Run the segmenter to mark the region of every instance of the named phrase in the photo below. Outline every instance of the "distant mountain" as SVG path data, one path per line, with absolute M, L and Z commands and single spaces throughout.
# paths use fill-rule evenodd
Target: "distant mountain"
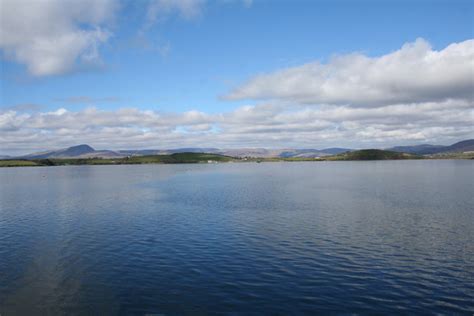
M 354 151 L 353 149 L 343 148 L 328 148 L 320 150 L 320 152 L 326 153 L 331 155 L 335 154 L 346 153 L 344 152 Z
M 92 152 L 84 153 L 77 156 L 73 156 L 75 159 L 75 157 L 80 158 L 98 158 L 96 157 L 103 158 L 122 158 L 128 156 L 109 150 L 95 150 Z
M 262 148 L 240 148 L 238 149 L 233 149 L 221 150 L 217 153 L 224 155 L 235 157 L 251 157 L 260 158 L 275 157 L 279 157 L 280 154 L 285 151 L 290 151 L 290 149 L 279 149 L 275 150 Z
M 294 149 L 290 148 L 284 149 L 249 148 L 227 149 L 222 149 L 210 147 L 191 147 L 187 148 L 183 148 L 160 150 L 154 150 L 150 149 L 146 150 L 120 150 L 116 152 L 126 156 L 149 155 L 166 155 L 176 153 L 192 152 L 193 153 L 209 153 L 225 155 L 235 157 L 244 157 L 267 158 L 273 157 L 288 158 L 298 157 L 301 158 L 311 158 L 320 157 L 351 151 L 351 149 L 343 148 L 328 148 L 320 150 L 316 149 Z
M 118 158 L 140 156 L 163 155 L 169 155 L 177 153 L 206 153 L 230 156 L 232 157 L 277 158 L 314 158 L 338 155 L 345 153 L 355 152 L 355 149 L 341 148 L 309 149 L 297 149 L 291 148 L 277 149 L 255 148 L 222 149 L 211 147 L 193 147 L 169 149 L 120 150 L 115 151 L 109 150 L 97 150 L 85 144 L 52 151 L 39 152 L 15 158 L 28 159 L 67 158 Z M 474 139 L 471 139 L 458 142 L 449 146 L 427 144 L 411 146 L 398 146 L 387 149 L 385 151 L 418 155 L 435 155 L 460 153 L 474 151 Z M 0 156 L 0 159 L 14 158 L 7 156 Z
M 471 140 L 466 140 L 458 142 L 452 145 L 448 146 L 441 151 L 442 152 L 447 152 L 452 153 L 457 152 L 455 153 L 463 152 L 474 151 L 474 139 L 469 139 Z
M 441 151 L 448 146 L 437 145 L 423 144 L 422 145 L 408 146 L 398 146 L 387 149 L 388 151 L 402 152 L 414 154 L 424 155 L 429 154 L 433 154 L 437 153 Z
M 474 139 L 469 139 L 471 140 L 466 140 L 458 142 L 449 146 L 427 144 L 411 146 L 398 146 L 387 149 L 388 150 L 398 152 L 402 152 L 420 155 L 428 155 L 444 153 L 459 153 L 471 151 L 474 151 Z
M 85 144 L 74 146 L 58 152 L 56 152 L 56 155 L 59 155 L 69 157 L 74 156 L 78 156 L 95 152 L 95 151 L 91 146 Z
M 170 149 L 169 151 L 172 153 L 213 153 L 217 153 L 221 151 L 217 148 L 211 148 L 203 147 L 205 148 L 200 147 L 202 148 L 184 148 Z
M 168 155 L 178 153 L 214 153 L 219 154 L 221 151 L 216 148 L 182 148 L 162 150 L 151 149 L 139 150 L 121 150 L 117 151 L 107 150 L 96 150 L 90 146 L 85 144 L 79 145 L 57 150 L 34 153 L 22 156 L 16 158 L 31 159 L 65 158 L 94 158 L 98 157 L 103 158 L 121 158 L 129 156 L 137 156 L 160 155 Z
M 320 150 L 318 149 L 295 149 L 291 148 L 281 149 L 250 148 L 243 148 L 241 149 L 220 150 L 215 153 L 237 157 L 245 157 L 268 158 L 272 157 L 287 158 L 314 158 L 327 156 L 344 152 L 352 150 L 351 149 L 341 148 L 329 148 Z
M 327 148 L 322 150 L 314 149 L 295 149 L 283 151 L 278 155 L 278 157 L 283 158 L 315 158 L 327 156 L 341 153 L 349 151 L 351 151 L 351 149 L 341 148 Z
M 29 155 L 21 156 L 21 158 L 28 159 L 36 159 L 59 158 L 80 158 L 103 157 L 111 158 L 116 157 L 122 157 L 122 156 L 112 151 L 107 150 L 97 151 L 89 145 L 83 144 L 75 146 L 57 150 L 30 154 Z
M 93 148 L 87 145 L 77 145 L 79 146 L 75 146 L 63 149 L 56 150 L 54 151 L 50 151 L 35 153 L 23 156 L 22 158 L 35 159 L 41 159 L 61 157 L 74 157 L 78 156 L 82 153 L 87 153 L 92 152 L 95 150 Z
M 160 150 L 146 149 L 144 150 L 121 150 L 117 151 L 118 154 L 126 156 L 140 156 L 153 155 L 157 155 L 166 154 L 166 151 Z
M 303 158 L 303 157 L 307 158 L 318 157 L 326 155 L 328 155 L 320 151 L 315 149 L 293 149 L 295 150 L 282 151 L 278 156 L 278 157 L 285 158 L 290 158 L 299 157 Z
M 133 150 L 120 150 L 116 152 L 121 155 L 128 156 L 135 156 L 158 155 L 167 155 L 177 153 L 220 153 L 220 150 L 216 148 L 196 148 L 185 148 L 169 149 L 161 150 L 155 149 Z

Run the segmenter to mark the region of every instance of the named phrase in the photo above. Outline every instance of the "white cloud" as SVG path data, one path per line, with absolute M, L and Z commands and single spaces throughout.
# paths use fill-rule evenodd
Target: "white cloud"
M 328 63 L 323 64 L 317 61 L 300 66 L 280 70 L 272 73 L 259 75 L 245 83 L 228 94 L 225 98 L 233 100 L 244 99 L 269 99 L 286 101 L 302 104 L 330 104 L 366 107 L 375 107 L 389 104 L 437 101 L 449 99 L 474 99 L 474 39 L 452 44 L 439 51 L 433 50 L 425 40 L 419 39 L 414 42 L 405 44 L 402 48 L 394 52 L 378 57 L 370 57 L 357 53 L 333 57 Z
M 35 76 L 46 76 L 64 74 L 78 69 L 103 66 L 99 48 L 112 37 L 111 25 L 121 4 L 120 0 L 0 0 L 0 48 L 3 58 L 25 65 L 29 73 Z M 133 41 L 133 45 L 143 48 L 156 50 L 162 57 L 166 57 L 171 49 L 171 43 L 167 41 L 150 40 L 146 36 L 147 31 L 158 22 L 163 21 L 171 16 L 176 15 L 183 19 L 189 20 L 202 16 L 207 0 L 150 0 L 138 2 L 146 8 L 144 16 L 140 17 L 144 22 L 138 30 L 138 35 Z M 247 7 L 251 6 L 252 1 L 244 0 L 243 5 Z M 123 6 L 133 11 L 133 6 L 126 2 Z
M 279 106 L 270 105 L 244 106 L 230 112 L 210 114 L 198 111 L 192 111 L 180 113 L 164 113 L 128 108 L 107 111 L 91 108 L 78 111 L 70 111 L 62 108 L 48 112 L 33 112 L 8 109 L 0 113 L 0 141 L 2 154 L 23 153 L 47 149 L 65 147 L 81 143 L 87 143 L 97 148 L 117 149 L 138 148 L 215 147 L 225 148 L 252 147 L 282 148 L 286 147 L 317 148 L 338 146 L 349 147 L 380 147 L 418 143 L 437 143 L 446 144 L 473 137 L 474 102 L 465 100 L 449 100 L 440 102 L 429 102 L 410 104 L 396 104 L 380 108 L 357 108 L 336 105 L 310 106 Z
M 101 63 L 100 56 L 98 51 L 101 44 L 107 41 L 111 34 L 106 25 L 113 17 L 118 2 L 111 0 L 36 0 L 32 1 L 24 0 L 0 0 L 0 47 L 3 51 L 4 57 L 25 65 L 30 73 L 35 76 L 57 75 L 71 71 L 78 65 L 96 65 Z

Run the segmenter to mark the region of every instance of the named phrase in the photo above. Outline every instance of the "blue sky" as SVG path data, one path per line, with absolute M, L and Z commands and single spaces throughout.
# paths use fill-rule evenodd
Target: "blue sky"
M 14 109 L 17 114 L 36 115 L 20 105 L 35 105 L 35 112 L 49 113 L 62 108 L 73 113 L 80 113 L 88 108 L 115 113 L 124 108 L 180 115 L 189 111 L 196 111 L 211 115 L 225 115 L 248 107 L 275 106 L 285 112 L 303 111 L 309 103 L 273 94 L 246 93 L 237 97 L 228 97 L 230 92 L 242 87 L 260 75 L 269 74 L 316 62 L 329 65 L 334 57 L 359 54 L 369 58 L 377 58 L 392 53 L 421 38 L 429 45 L 431 51 L 441 51 L 451 44 L 470 41 L 474 33 L 474 7 L 471 1 L 224 1 L 161 0 L 141 1 L 104 1 L 91 1 L 89 8 L 80 8 L 77 15 L 69 14 L 73 7 L 47 0 L 39 9 L 45 11 L 43 20 L 39 19 L 18 32 L 17 37 L 25 37 L 25 41 L 35 41 L 37 36 L 46 41 L 44 34 L 33 32 L 38 23 L 46 23 L 44 30 L 64 28 L 73 34 L 83 31 L 91 33 L 99 29 L 103 37 L 97 37 L 89 44 L 79 44 L 77 51 L 52 52 L 54 60 L 64 66 L 49 69 L 40 63 L 49 58 L 48 51 L 37 56 L 30 52 L 36 49 L 14 39 L 0 42 L 2 53 L 1 66 L 0 107 L 5 112 Z M 2 0 L 3 14 L 14 14 L 23 10 L 28 18 L 28 1 Z M 436 141 L 447 142 L 454 140 L 455 136 L 446 138 L 386 139 L 386 143 Z M 3 32 L 17 32 L 15 16 L 1 22 Z M 310 145 L 287 140 L 268 143 L 273 147 Z M 353 139 L 354 145 L 377 144 L 385 140 Z M 462 106 L 472 116 L 472 96 L 458 98 L 470 104 Z M 450 94 L 438 99 L 409 100 L 420 102 L 459 99 Z M 10 140 L 5 140 L 13 150 L 37 149 L 27 143 L 15 149 Z M 266 145 L 263 139 L 259 144 L 244 141 L 234 141 L 239 146 Z M 314 142 L 315 146 L 334 144 L 327 138 Z M 313 110 L 328 104 L 317 99 L 313 104 Z M 58 135 L 56 142 L 48 138 L 47 145 L 63 144 Z M 208 123 L 214 132 L 219 129 L 218 123 Z M 385 103 L 380 106 L 401 104 L 407 100 L 394 101 L 390 104 Z M 46 128 L 36 128 L 37 133 L 45 132 Z M 54 10 L 48 8 L 47 2 L 53 3 Z M 217 145 L 234 145 L 218 141 Z M 300 104 L 288 110 L 289 104 Z M 99 2 L 102 8 L 93 11 Z M 35 128 L 24 126 L 23 131 Z M 345 105 L 351 108 L 350 99 Z

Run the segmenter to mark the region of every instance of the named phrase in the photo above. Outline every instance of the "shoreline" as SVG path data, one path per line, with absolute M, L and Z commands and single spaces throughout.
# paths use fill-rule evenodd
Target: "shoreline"
M 73 166 L 91 166 L 124 165 L 154 165 L 187 164 L 214 164 L 237 163 L 271 163 L 286 162 L 290 163 L 295 162 L 350 162 L 358 161 L 362 162 L 377 161 L 418 161 L 423 160 L 427 161 L 442 160 L 474 160 L 474 157 L 457 157 L 459 158 L 449 157 L 444 158 L 436 157 L 432 158 L 428 157 L 423 157 L 421 158 L 386 159 L 332 159 L 316 158 L 312 159 L 308 158 L 297 159 L 293 158 L 288 159 L 282 158 L 255 158 L 247 159 L 233 158 L 227 161 L 214 161 L 210 162 L 206 161 L 192 161 L 170 162 L 157 161 L 151 162 L 130 162 L 122 161 L 118 162 L 112 161 L 96 161 L 101 159 L 90 158 L 88 159 L 76 159 L 82 161 L 77 161 L 71 162 L 71 159 L 64 159 L 66 161 L 61 161 L 62 159 L 54 159 L 54 161 L 49 160 L 49 163 L 45 163 L 37 160 L 21 160 L 17 159 L 11 160 L 0 160 L 0 168 L 31 167 L 50 167 Z

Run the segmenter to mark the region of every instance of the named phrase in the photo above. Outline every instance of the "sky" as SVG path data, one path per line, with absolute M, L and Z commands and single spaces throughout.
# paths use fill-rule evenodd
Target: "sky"
M 422 143 L 449 144 L 474 137 L 474 2 L 460 0 L 366 1 L 214 0 L 0 0 L 0 154 L 20 154 L 86 143 L 98 149 L 128 149 L 198 147 L 239 148 L 324 148 L 328 147 L 377 148 Z

